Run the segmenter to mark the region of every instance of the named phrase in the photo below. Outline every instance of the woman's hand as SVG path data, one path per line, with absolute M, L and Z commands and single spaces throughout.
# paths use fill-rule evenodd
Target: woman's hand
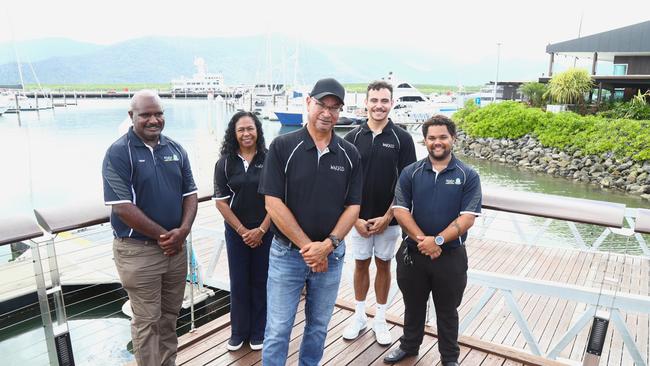
M 242 236 L 243 239 L 245 244 L 252 248 L 254 248 L 262 244 L 262 238 L 264 234 L 260 228 L 255 228 L 253 229 L 247 230 Z

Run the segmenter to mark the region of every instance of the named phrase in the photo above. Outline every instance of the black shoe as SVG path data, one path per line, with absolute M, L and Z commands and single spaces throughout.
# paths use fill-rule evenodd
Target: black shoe
M 398 362 L 404 359 L 404 358 L 414 356 L 418 354 L 416 353 L 408 353 L 404 351 L 399 347 L 397 347 L 389 352 L 387 356 L 384 357 L 383 362 L 389 364 L 393 364 Z
M 459 366 L 459 363 L 455 361 L 450 361 L 452 362 L 442 362 L 442 366 Z
M 263 340 L 250 340 L 250 343 L 249 343 L 251 350 L 256 351 L 261 350 L 263 347 Z
M 244 341 L 239 339 L 231 338 L 230 338 L 227 344 L 227 350 L 230 351 L 236 351 L 240 349 L 243 345 Z

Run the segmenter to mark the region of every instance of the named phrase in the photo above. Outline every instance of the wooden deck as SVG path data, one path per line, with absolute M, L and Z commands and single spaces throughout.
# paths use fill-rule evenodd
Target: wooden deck
M 226 315 L 194 333 L 180 337 L 181 346 L 177 361 L 177 365 L 261 365 L 261 351 L 253 351 L 246 345 L 234 352 L 227 351 L 226 344 L 230 335 L 229 317 Z M 338 302 L 329 325 L 322 365 L 382 365 L 383 358 L 396 344 L 381 346 L 376 343 L 372 331 L 367 328 L 355 341 L 345 341 L 341 335 L 347 321 L 353 314 L 350 304 Z M 460 358 L 461 365 L 506 365 L 511 366 L 528 364 L 543 365 L 561 365 L 558 363 L 483 342 L 480 342 L 463 337 Z M 437 339 L 432 331 L 428 328 L 419 354 L 403 361 L 398 365 L 440 365 L 440 356 L 437 350 Z M 300 302 L 290 339 L 287 365 L 298 365 L 298 353 L 303 332 L 305 316 L 304 309 L 304 301 Z M 389 317 L 390 330 L 395 340 L 402 334 L 401 320 Z
M 521 277 L 576 285 L 598 289 L 605 278 L 620 278 L 619 292 L 650 296 L 650 259 L 641 257 L 582 251 L 570 248 L 552 248 L 477 239 L 470 239 L 467 244 L 469 268 Z M 543 364 L 543 358 L 526 359 L 530 356 L 524 337 L 501 296 L 493 297 L 461 336 L 463 365 L 514 365 L 523 363 Z M 388 349 L 375 343 L 372 332 L 367 332 L 353 343 L 342 340 L 341 335 L 346 319 L 350 316 L 354 297 L 351 285 L 353 264 L 352 256 L 347 256 L 336 308 L 330 326 L 323 364 L 379 364 Z M 543 352 L 547 352 L 582 313 L 587 308 L 584 304 L 553 298 L 521 293 L 513 294 Z M 236 352 L 227 352 L 224 348 L 230 334 L 227 316 L 201 327 L 195 333 L 183 336 L 178 364 L 197 365 L 236 364 L 247 365 L 259 363 L 260 352 L 252 352 L 246 347 Z M 214 230 L 223 231 L 223 222 L 211 203 L 202 203 L 195 226 L 199 228 L 194 237 L 197 253 L 205 267 L 215 248 Z M 613 326 L 610 325 L 600 365 L 633 365 L 632 360 Z M 624 318 L 644 358 L 648 359 L 650 346 L 649 335 L 650 323 L 647 314 L 624 314 Z M 427 327 L 427 333 L 419 357 L 409 360 L 408 364 L 436 364 L 439 358 L 436 344 L 435 329 Z M 559 358 L 577 361 L 582 360 L 589 329 L 588 325 L 560 354 Z M 401 325 L 404 309 L 400 291 L 387 311 L 387 319 L 392 322 L 392 331 L 395 341 L 402 334 Z M 462 321 L 484 292 L 484 288 L 469 284 L 458 312 Z M 288 364 L 295 364 L 305 314 L 299 311 L 292 335 Z M 215 277 L 227 278 L 227 262 L 224 249 L 214 273 Z M 375 302 L 372 285 L 366 302 L 371 310 Z M 613 290 L 616 285 L 606 281 L 604 288 Z M 370 277 L 374 276 L 372 265 Z

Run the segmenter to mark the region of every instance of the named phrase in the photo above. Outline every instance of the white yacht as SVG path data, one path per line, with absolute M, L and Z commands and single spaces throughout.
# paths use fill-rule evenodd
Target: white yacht
M 222 73 L 208 73 L 204 59 L 199 57 L 195 59 L 194 64 L 197 69 L 197 73 L 191 78 L 182 77 L 179 79 L 172 80 L 172 91 L 176 93 L 212 93 L 225 92 L 226 88 L 224 84 L 224 78 Z
M 397 122 L 404 123 L 420 123 L 425 121 L 435 114 L 441 114 L 450 116 L 457 110 L 457 106 L 454 102 L 450 103 L 445 101 L 433 101 L 408 82 L 399 80 L 395 76 L 391 71 L 385 80 L 393 85 L 393 93 L 394 105 L 391 114 L 391 118 Z

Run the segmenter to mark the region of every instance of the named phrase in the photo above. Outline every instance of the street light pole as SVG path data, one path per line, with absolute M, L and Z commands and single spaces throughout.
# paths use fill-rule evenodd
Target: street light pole
M 493 98 L 492 102 L 494 103 L 496 102 L 497 88 L 498 81 L 499 75 L 500 52 L 501 43 L 499 41 L 497 44 L 497 59 L 496 70 L 496 74 L 493 91 Z

